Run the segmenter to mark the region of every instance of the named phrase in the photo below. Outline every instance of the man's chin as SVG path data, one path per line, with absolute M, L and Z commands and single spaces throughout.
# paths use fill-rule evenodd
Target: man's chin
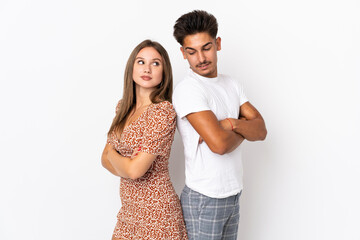
M 202 76 L 207 77 L 205 76 L 209 75 L 210 72 L 209 69 L 204 69 L 196 68 L 191 70 L 195 71 L 194 72 Z
M 212 78 L 217 76 L 213 76 L 213 72 L 208 69 L 204 70 L 197 70 L 196 72 L 197 74 L 203 76 L 203 77 Z

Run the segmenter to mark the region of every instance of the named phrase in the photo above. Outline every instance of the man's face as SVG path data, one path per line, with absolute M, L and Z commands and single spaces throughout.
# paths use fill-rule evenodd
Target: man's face
M 217 51 L 221 50 L 221 37 L 214 39 L 206 32 L 202 32 L 191 35 L 185 37 L 183 45 L 181 49 L 184 59 L 188 60 L 190 67 L 194 72 L 200 75 L 205 77 L 212 78 L 217 77 Z

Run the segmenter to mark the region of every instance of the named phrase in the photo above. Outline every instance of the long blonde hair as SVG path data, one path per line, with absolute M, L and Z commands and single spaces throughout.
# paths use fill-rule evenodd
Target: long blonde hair
M 136 46 L 130 55 L 126 65 L 124 77 L 123 97 L 119 104 L 117 113 L 108 132 L 108 136 L 114 131 L 122 131 L 126 120 L 129 114 L 133 108 L 136 104 L 136 97 L 135 84 L 133 80 L 133 68 L 135 60 L 137 55 L 143 48 L 148 47 L 153 47 L 161 56 L 163 60 L 163 70 L 162 81 L 152 93 L 151 92 L 150 99 L 152 103 L 158 103 L 163 101 L 167 101 L 172 102 L 173 81 L 172 70 L 170 59 L 166 50 L 159 42 L 153 41 L 147 39 L 142 42 Z

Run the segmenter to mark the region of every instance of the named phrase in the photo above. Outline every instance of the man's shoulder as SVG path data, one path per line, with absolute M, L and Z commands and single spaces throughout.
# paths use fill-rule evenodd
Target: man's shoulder
M 233 88 L 239 90 L 241 90 L 243 87 L 241 80 L 239 78 L 233 77 L 229 75 L 224 74 L 222 74 L 218 76 L 221 76 L 222 82 L 228 87 Z
M 219 74 L 218 77 L 221 78 L 222 82 L 223 81 L 229 82 L 233 84 L 237 82 L 238 80 L 231 76 L 227 74 Z
M 188 74 L 176 84 L 175 89 L 178 87 L 189 86 L 196 86 L 200 84 L 200 83 L 197 79 L 192 76 Z
M 202 109 L 206 108 L 207 102 L 209 97 L 205 87 L 199 80 L 191 77 L 186 77 L 181 80 L 175 87 L 173 93 L 173 103 L 176 110 L 182 116 L 184 116 L 190 112 L 195 112 L 199 110 L 197 109 Z
M 186 76 L 176 84 L 174 90 L 173 94 L 177 95 L 177 94 L 181 93 L 182 94 L 189 93 L 193 94 L 196 92 L 202 92 L 203 87 L 201 83 L 196 79 Z

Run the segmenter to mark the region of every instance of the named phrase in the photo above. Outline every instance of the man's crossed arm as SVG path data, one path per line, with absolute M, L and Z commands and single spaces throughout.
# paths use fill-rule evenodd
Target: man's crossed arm
M 254 106 L 247 102 L 240 107 L 239 119 L 230 118 L 219 121 L 218 120 L 213 112 L 208 110 L 189 114 L 186 117 L 190 123 L 199 134 L 201 139 L 206 142 L 206 143 L 213 152 L 221 155 L 232 151 L 240 145 L 244 139 L 251 141 L 264 140 L 267 134 L 267 132 L 264 121 L 261 115 Z

